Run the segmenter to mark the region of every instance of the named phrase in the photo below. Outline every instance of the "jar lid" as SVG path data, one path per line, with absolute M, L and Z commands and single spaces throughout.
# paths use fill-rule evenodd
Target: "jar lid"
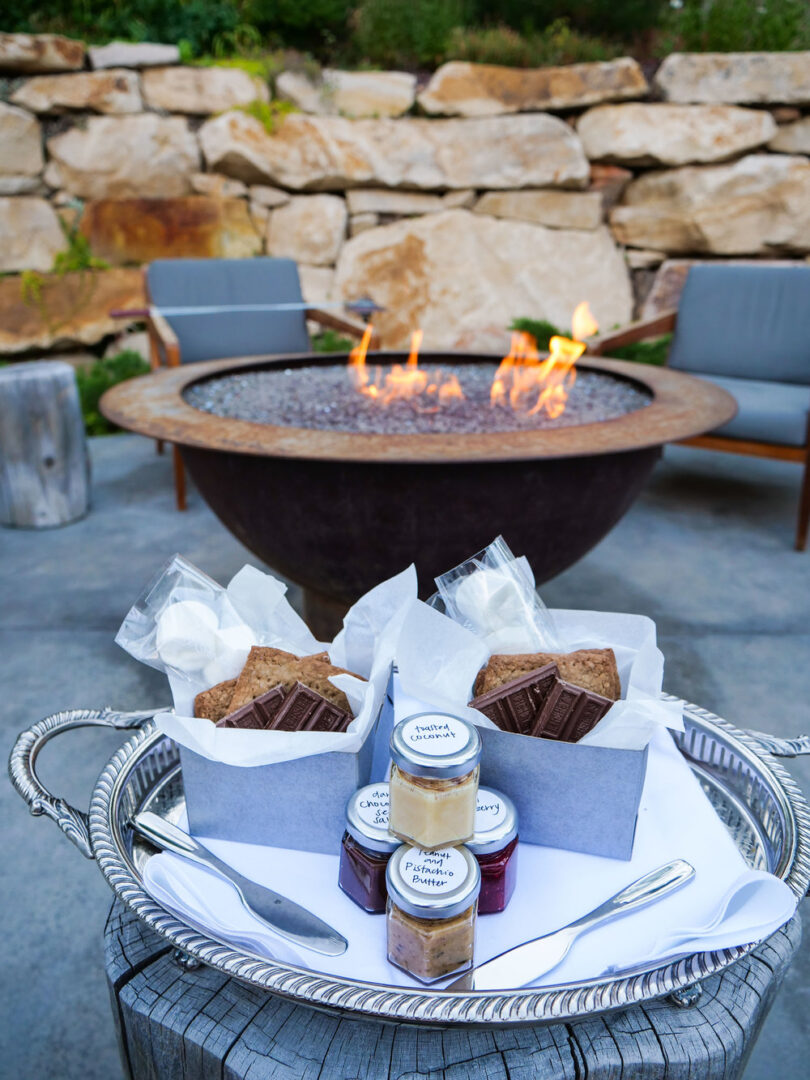
M 517 811 L 511 799 L 495 790 L 479 787 L 477 795 L 474 832 L 472 839 L 468 841 L 466 846 L 477 856 L 498 852 L 507 846 L 518 834 L 518 822 Z
M 367 785 L 354 792 L 348 803 L 346 813 L 346 830 L 363 848 L 380 853 L 391 853 L 402 843 L 389 832 L 388 824 L 389 816 L 389 786 L 387 782 L 377 784 Z
M 391 856 L 386 869 L 386 883 L 389 896 L 394 904 L 406 913 L 418 918 L 431 919 L 449 919 L 470 907 L 479 895 L 481 882 L 480 868 L 474 856 L 464 847 L 452 847 L 429 852 L 410 846 L 403 845 Z
M 472 771 L 479 762 L 482 744 L 480 735 L 476 727 L 466 721 L 448 714 L 433 712 L 426 712 L 406 718 L 393 728 L 390 743 L 391 757 L 395 764 L 411 775 L 439 779 L 445 779 L 463 776 Z

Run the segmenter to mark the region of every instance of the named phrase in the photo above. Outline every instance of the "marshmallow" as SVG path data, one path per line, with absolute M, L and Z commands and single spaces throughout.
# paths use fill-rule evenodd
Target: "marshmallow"
M 520 586 L 511 576 L 486 567 L 460 579 L 456 587 L 454 599 L 458 612 L 484 634 L 531 625 L 531 614 Z
M 156 646 L 159 657 L 168 666 L 187 673 L 199 671 L 216 658 L 218 648 L 216 630 L 218 621 L 214 612 L 204 604 L 197 601 L 180 601 L 165 608 L 156 622 Z

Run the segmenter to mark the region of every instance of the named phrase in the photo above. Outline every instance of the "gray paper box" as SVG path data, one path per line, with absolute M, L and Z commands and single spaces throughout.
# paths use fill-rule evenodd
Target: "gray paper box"
M 190 832 L 197 836 L 338 855 L 344 829 L 346 804 L 356 788 L 371 782 L 372 762 L 378 730 L 390 731 L 391 699 L 386 693 L 376 721 L 360 750 L 355 753 L 332 752 L 280 763 L 250 767 L 236 767 L 209 760 L 181 746 L 180 753 Z
M 638 809 L 646 773 L 648 750 L 626 750 L 575 744 L 479 728 L 482 738 L 481 783 L 507 794 L 516 803 L 521 841 L 624 860 L 631 859 Z

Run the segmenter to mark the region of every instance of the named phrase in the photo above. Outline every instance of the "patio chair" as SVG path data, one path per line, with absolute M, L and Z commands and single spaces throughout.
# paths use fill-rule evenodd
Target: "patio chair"
M 151 310 L 147 322 L 152 368 L 220 358 L 310 352 L 307 319 L 356 337 L 362 336 L 365 326 L 360 320 L 310 307 L 289 311 L 228 311 L 228 305 L 303 303 L 298 270 L 294 261 L 283 258 L 256 257 L 243 259 L 163 259 L 154 261 L 144 271 L 144 293 L 150 306 L 158 309 L 169 307 L 212 307 L 212 311 L 189 316 L 165 317 L 157 310 Z M 182 510 L 186 508 L 185 472 L 177 446 L 173 450 L 177 507 Z
M 595 339 L 588 351 L 609 357 L 611 349 L 675 330 L 668 361 L 670 366 L 708 379 L 730 392 L 738 402 L 738 413 L 731 421 L 711 433 L 685 440 L 685 444 L 702 448 L 796 462 L 803 466 L 795 549 L 806 550 L 810 512 L 810 266 L 790 266 L 705 264 L 693 267 L 687 277 L 677 309 Z

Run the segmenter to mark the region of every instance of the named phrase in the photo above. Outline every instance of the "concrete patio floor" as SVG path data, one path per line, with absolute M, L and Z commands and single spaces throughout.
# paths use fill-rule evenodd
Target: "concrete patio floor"
M 542 589 L 549 606 L 640 612 L 655 618 L 667 664 L 664 687 L 739 724 L 787 736 L 810 730 L 810 555 L 792 551 L 799 478 L 795 466 L 669 447 L 647 491 L 613 533 L 581 562 Z M 252 557 L 220 524 L 192 490 L 187 514 L 174 511 L 170 457 L 156 457 L 153 444 L 134 435 L 92 440 L 94 506 L 86 520 L 59 530 L 34 533 L 0 529 L 0 743 L 6 755 L 18 730 L 59 708 L 111 705 L 124 709 L 159 705 L 168 699 L 163 677 L 133 661 L 114 645 L 113 637 L 127 608 L 162 562 L 177 550 L 223 582 Z M 10 1077 L 54 1076 L 60 1080 L 114 1080 L 121 1075 L 105 983 L 100 940 L 111 895 L 100 873 L 49 822 L 31 819 L 9 784 L 1 783 L 0 799 L 7 843 L 1 891 L 4 917 L 0 995 L 0 1074 Z M 804 946 L 774 1007 L 745 1074 L 746 1080 L 806 1075 L 810 1051 L 810 949 Z M 84 808 L 96 776 L 122 738 L 113 732 L 85 731 L 68 734 L 43 752 L 40 772 L 52 790 Z M 788 765 L 810 794 L 810 757 Z

